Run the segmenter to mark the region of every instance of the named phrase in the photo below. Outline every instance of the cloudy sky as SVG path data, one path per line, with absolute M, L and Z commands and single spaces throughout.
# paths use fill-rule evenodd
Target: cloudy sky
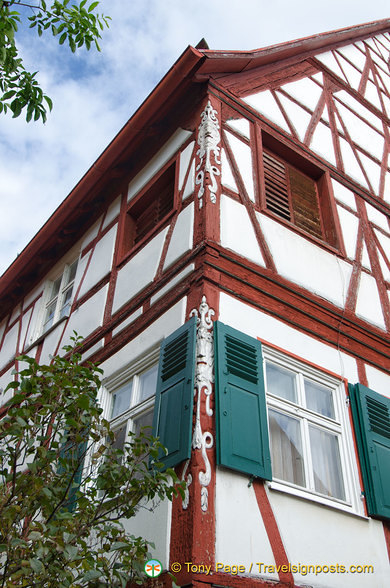
M 39 38 L 34 30 L 20 30 L 20 47 L 26 66 L 34 71 L 39 70 L 39 80 L 44 90 L 54 101 L 54 108 L 46 124 L 38 122 L 25 123 L 23 117 L 16 119 L 0 114 L 0 274 L 6 269 L 53 212 L 188 45 L 196 45 L 203 36 L 211 49 L 253 49 L 322 32 L 390 17 L 389 0 L 273 0 L 100 0 L 100 11 L 112 17 L 110 28 L 103 34 L 102 53 L 81 51 L 73 55 L 66 46 L 59 47 L 50 35 Z

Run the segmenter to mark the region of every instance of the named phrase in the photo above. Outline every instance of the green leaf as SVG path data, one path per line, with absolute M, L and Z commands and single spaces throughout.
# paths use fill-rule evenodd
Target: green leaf
M 45 95 L 44 98 L 46 102 L 48 105 L 50 111 L 51 111 L 53 107 L 53 103 L 50 97 L 49 97 Z
M 84 582 L 89 582 L 96 579 L 101 578 L 102 574 L 100 571 L 96 570 L 89 570 L 82 576 L 81 580 Z
M 30 565 L 32 570 L 36 573 L 38 574 L 43 572 L 45 570 L 44 566 L 40 560 L 38 559 L 30 559 L 29 562 Z
M 99 2 L 97 1 L 95 2 L 94 2 L 89 6 L 88 11 L 89 12 L 91 12 L 98 6 Z

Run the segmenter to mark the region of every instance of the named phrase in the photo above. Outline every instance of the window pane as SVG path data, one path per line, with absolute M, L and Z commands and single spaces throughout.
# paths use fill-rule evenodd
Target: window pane
M 50 300 L 57 296 L 60 288 L 62 277 L 62 276 L 56 280 L 55 281 L 52 286 L 50 297 Z
M 132 387 L 133 381 L 131 380 L 116 390 L 113 394 L 113 402 L 111 418 L 114 418 L 120 414 L 126 411 L 130 406 L 131 399 L 132 393 Z
M 70 267 L 69 269 L 68 276 L 66 281 L 66 285 L 74 281 L 76 273 L 78 261 L 77 259 Z
M 54 318 L 56 306 L 56 300 L 55 300 L 47 307 L 45 319 L 43 329 L 44 332 L 50 328 L 52 326 Z
M 335 418 L 333 400 L 332 390 L 327 387 L 306 379 L 305 380 L 306 404 L 308 409 L 312 410 L 322 415 L 333 419 Z
M 338 440 L 337 435 L 325 431 L 316 427 L 311 426 L 309 427 L 315 487 L 316 491 L 326 495 L 345 500 L 345 495 Z
M 155 395 L 156 391 L 157 383 L 158 367 L 158 363 L 146 371 L 141 374 L 139 378 L 139 384 L 140 388 L 139 401 L 141 402 L 151 396 Z
M 71 286 L 66 292 L 65 292 L 62 306 L 60 312 L 60 318 L 69 314 L 71 304 L 72 288 Z
M 112 447 L 116 449 L 123 449 L 125 441 L 126 441 L 127 433 L 127 423 L 123 425 L 118 429 L 114 431 L 114 439 L 112 443 Z
M 300 486 L 305 486 L 305 480 L 300 427 L 300 421 L 270 409 L 269 414 L 269 421 L 271 442 L 272 464 L 273 476 Z
M 280 367 L 275 364 L 273 364 L 266 362 L 267 391 L 282 398 L 295 402 L 296 402 L 296 378 L 294 373 L 289 370 Z
M 143 432 L 147 435 L 151 435 L 152 433 L 153 419 L 153 410 L 146 413 L 144 413 L 138 417 L 134 419 L 134 431 L 136 435 L 139 435 L 141 428 L 145 427 L 149 427 Z

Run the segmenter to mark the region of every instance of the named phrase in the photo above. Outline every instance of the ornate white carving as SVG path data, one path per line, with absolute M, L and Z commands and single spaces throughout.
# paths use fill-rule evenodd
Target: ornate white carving
M 197 395 L 196 419 L 193 437 L 192 445 L 194 449 L 200 449 L 206 470 L 199 472 L 199 480 L 202 487 L 201 492 L 201 507 L 203 511 L 207 511 L 208 507 L 208 492 L 207 487 L 211 480 L 211 468 L 209 459 L 207 454 L 207 450 L 212 448 L 214 444 L 213 435 L 209 432 L 203 432 L 201 427 L 200 416 L 200 410 L 202 398 L 202 391 L 205 395 L 205 408 L 207 416 L 211 416 L 214 413 L 210 407 L 210 397 L 212 393 L 212 386 L 214 379 L 214 352 L 212 326 L 213 324 L 211 317 L 215 314 L 213 309 L 209 308 L 204 295 L 198 310 L 193 308 L 189 316 L 197 316 L 196 366 L 195 377 L 195 395 Z
M 217 185 L 216 176 L 220 176 L 221 172 L 220 168 L 221 164 L 220 157 L 220 126 L 217 117 L 218 113 L 212 106 L 210 100 L 201 114 L 201 122 L 199 126 L 198 139 L 197 141 L 199 146 L 197 153 L 200 159 L 200 161 L 196 169 L 196 184 L 200 186 L 198 194 L 199 204 L 200 209 L 203 205 L 203 197 L 205 190 L 205 177 L 207 173 L 211 183 L 206 186 L 209 190 L 210 194 L 210 199 L 212 203 L 216 203 L 216 197 Z M 214 166 L 211 162 L 212 154 L 214 157 Z
M 187 509 L 189 504 L 189 486 L 191 485 L 192 481 L 192 475 L 190 474 L 188 475 L 187 480 L 185 480 L 185 476 L 189 465 L 190 460 L 188 459 L 185 464 L 183 471 L 181 480 L 186 482 L 186 486 L 184 492 L 184 497 L 182 501 L 182 503 L 183 509 Z

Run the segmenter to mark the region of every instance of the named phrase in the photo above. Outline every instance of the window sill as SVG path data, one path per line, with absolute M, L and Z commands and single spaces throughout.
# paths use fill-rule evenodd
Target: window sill
M 268 482 L 267 480 L 266 485 L 272 492 L 287 494 L 299 499 L 307 501 L 320 506 L 334 510 L 342 511 L 342 512 L 368 521 L 370 519 L 363 512 L 363 506 L 362 504 L 360 513 L 358 509 L 354 508 L 352 504 L 335 499 L 331 499 L 321 495 L 313 493 L 306 489 L 302 489 L 286 483 L 275 481 Z

